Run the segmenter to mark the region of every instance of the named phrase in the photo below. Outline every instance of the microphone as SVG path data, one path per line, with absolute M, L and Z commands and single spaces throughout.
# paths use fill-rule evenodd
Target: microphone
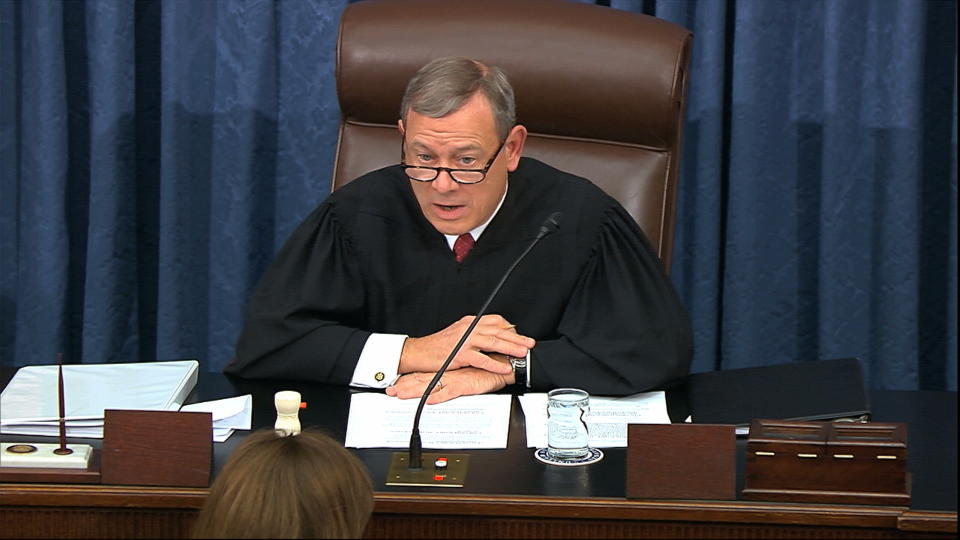
M 408 474 L 401 474 L 396 464 L 403 460 L 401 455 L 399 461 L 395 453 L 391 469 L 388 473 L 387 485 L 424 485 L 423 481 L 417 473 L 423 470 L 422 457 L 422 445 L 419 428 L 420 418 L 428 397 L 440 380 L 448 367 L 494 299 L 514 269 L 541 240 L 559 229 L 559 220 L 563 213 L 558 211 L 548 216 L 541 226 L 537 235 L 520 255 L 516 258 L 503 275 L 457 343 L 425 389 L 418 405 L 414 419 L 409 448 Z M 398 477 L 409 477 L 411 474 L 415 477 L 414 483 L 398 481 Z

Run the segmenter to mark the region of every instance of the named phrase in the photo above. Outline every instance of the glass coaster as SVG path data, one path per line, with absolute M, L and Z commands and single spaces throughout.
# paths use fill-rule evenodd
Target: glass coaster
M 535 451 L 535 457 L 542 462 L 553 465 L 568 466 L 588 465 L 600 461 L 604 456 L 603 452 L 599 449 L 595 448 L 589 448 L 588 454 L 582 458 L 568 459 L 557 459 L 549 456 L 546 448 L 540 448 Z

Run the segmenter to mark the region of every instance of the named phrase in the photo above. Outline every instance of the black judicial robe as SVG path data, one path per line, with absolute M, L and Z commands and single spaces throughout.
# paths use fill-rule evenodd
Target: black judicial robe
M 250 378 L 289 378 L 348 384 L 369 333 L 398 333 L 418 337 L 434 333 L 465 315 L 475 315 L 511 263 L 524 251 L 551 212 L 562 211 L 559 230 L 541 241 L 516 268 L 488 309 L 516 325 L 517 331 L 538 341 L 531 353 L 533 389 L 539 391 L 568 385 L 601 395 L 626 395 L 658 387 L 687 375 L 692 354 L 692 337 L 688 317 L 660 263 L 637 224 L 618 202 L 589 181 L 557 170 L 531 158 L 522 158 L 518 169 L 510 175 L 505 202 L 463 262 L 457 264 L 444 237 L 423 216 L 407 178 L 398 165 L 370 172 L 334 192 L 300 224 L 262 277 L 251 298 L 245 326 L 238 341 L 236 355 L 224 372 Z

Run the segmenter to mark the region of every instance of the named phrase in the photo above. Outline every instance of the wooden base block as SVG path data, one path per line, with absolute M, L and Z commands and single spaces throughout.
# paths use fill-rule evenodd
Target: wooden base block
M 857 492 L 827 491 L 788 489 L 766 489 L 746 488 L 742 490 L 743 499 L 764 501 L 839 504 L 901 506 L 909 507 L 911 502 L 910 479 L 908 474 L 906 491 L 901 493 Z
M 910 476 L 907 470 L 907 437 L 905 424 L 895 423 L 846 424 L 833 422 L 803 422 L 779 420 L 753 419 L 747 445 L 743 499 L 785 502 L 909 506 L 911 502 Z

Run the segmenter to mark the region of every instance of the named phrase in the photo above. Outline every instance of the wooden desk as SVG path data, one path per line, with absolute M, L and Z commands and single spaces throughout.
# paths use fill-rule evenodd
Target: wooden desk
M 382 484 L 392 450 L 366 449 L 355 451 L 370 470 L 377 491 L 375 511 L 366 535 L 373 538 L 558 537 L 768 537 L 956 537 L 956 392 L 872 392 L 875 421 L 906 421 L 909 429 L 909 466 L 914 478 L 913 508 L 692 500 L 628 500 L 624 498 L 624 449 L 607 449 L 605 460 L 584 468 L 551 467 L 536 461 L 525 443 L 523 419 L 515 405 L 507 450 L 473 450 L 466 488 L 393 488 Z M 206 496 L 206 489 L 78 485 L 0 484 L 0 537 L 142 537 L 163 538 L 188 536 L 193 521 Z M 238 381 L 215 374 L 204 374 L 194 399 L 201 401 L 248 393 L 254 393 L 254 426 L 269 426 L 273 423 L 272 394 L 279 389 L 299 389 L 309 405 L 300 415 L 304 426 L 319 426 L 342 439 L 346 429 L 346 415 L 350 393 L 346 389 L 300 383 Z M 216 446 L 215 467 L 219 467 L 245 435 L 242 431 Z M 738 441 L 738 478 L 742 488 L 744 440 Z

